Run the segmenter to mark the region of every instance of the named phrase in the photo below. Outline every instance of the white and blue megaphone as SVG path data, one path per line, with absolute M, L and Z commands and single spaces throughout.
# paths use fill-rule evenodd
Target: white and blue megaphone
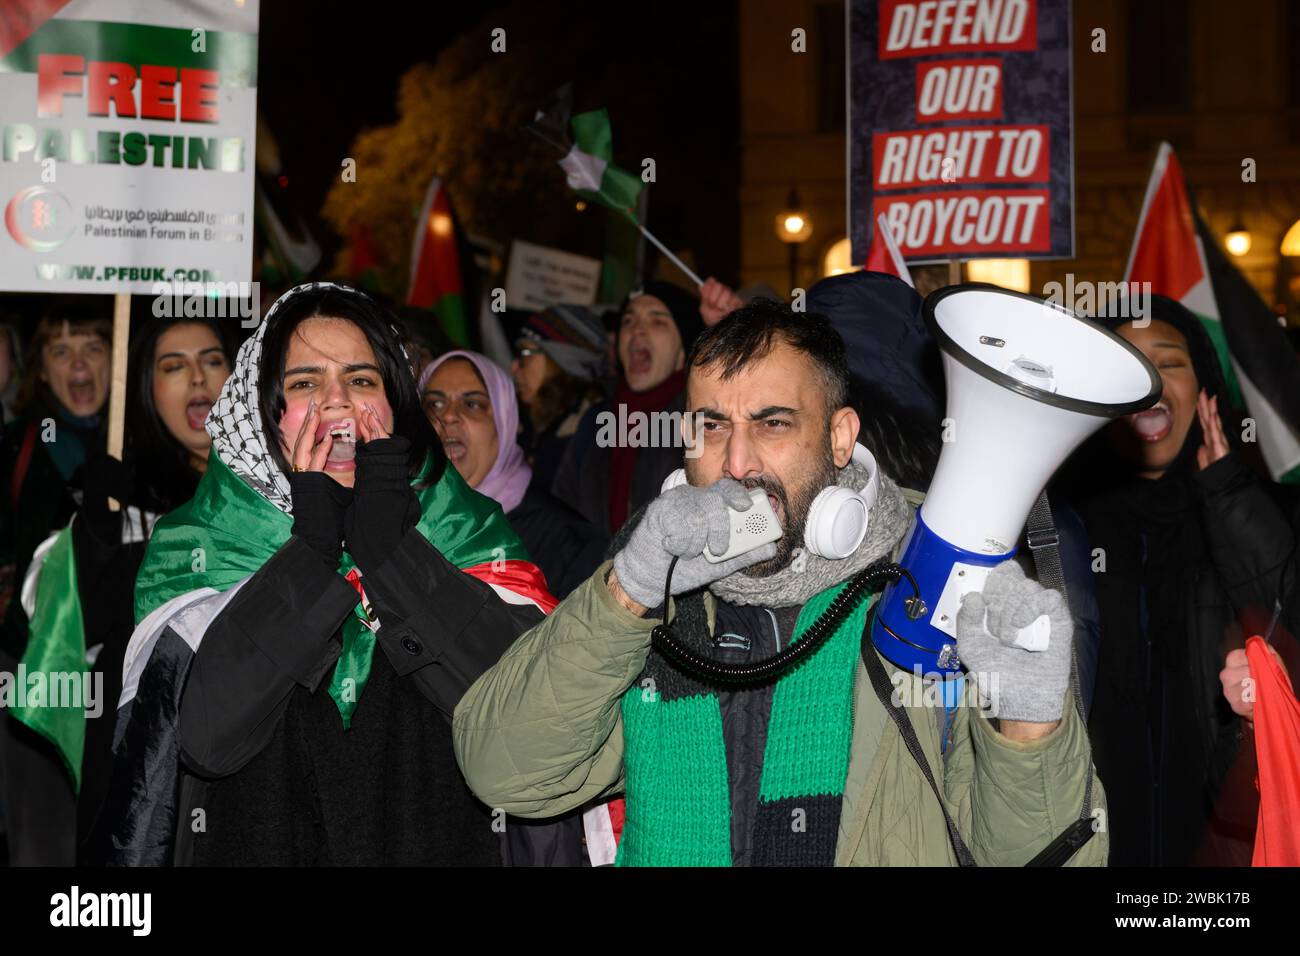
M 871 634 L 882 656 L 909 672 L 946 679 L 960 674 L 955 623 L 963 594 L 981 589 L 990 569 L 1013 556 L 1031 508 L 1053 473 L 1087 437 L 1113 418 L 1147 408 L 1157 401 L 1163 388 L 1157 371 L 1136 348 L 1114 333 L 1063 308 L 1031 296 L 986 286 L 953 286 L 932 293 L 923 303 L 924 318 L 941 351 L 947 388 L 944 447 L 926 498 L 918 511 L 898 563 L 916 580 L 920 601 L 906 580 L 887 586 L 878 605 Z

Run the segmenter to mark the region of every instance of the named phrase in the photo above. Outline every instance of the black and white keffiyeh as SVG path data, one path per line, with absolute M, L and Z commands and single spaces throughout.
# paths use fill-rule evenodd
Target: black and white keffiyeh
M 260 363 L 264 333 L 279 309 L 290 299 L 301 294 L 331 288 L 347 294 L 363 295 L 354 289 L 331 282 L 313 282 L 297 286 L 280 296 L 270 308 L 255 332 L 240 348 L 232 371 L 206 420 L 205 426 L 217 453 L 231 470 L 283 512 L 292 513 L 289 481 L 270 454 L 263 431 L 258 395 Z

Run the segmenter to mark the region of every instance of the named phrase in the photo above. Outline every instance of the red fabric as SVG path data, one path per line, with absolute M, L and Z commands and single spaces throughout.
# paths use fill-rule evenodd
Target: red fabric
M 620 840 L 624 827 L 626 812 L 624 798 L 618 798 L 611 801 L 606 805 L 609 815 L 616 845 Z
M 6 0 L 0 7 L 0 56 L 7 56 L 61 10 L 70 0 Z
M 1253 866 L 1300 866 L 1300 709 L 1289 676 L 1270 652 L 1262 638 L 1255 636 L 1246 641 L 1246 652 L 1255 689 L 1254 721 L 1260 801 L 1253 859 Z
M 428 212 L 417 233 L 412 275 L 406 304 L 429 309 L 434 309 L 445 295 L 462 293 L 455 222 L 447 193 L 440 181 L 435 180 L 430 189 L 436 191 L 431 202 L 427 202 Z
M 870 244 L 864 268 L 868 271 L 880 272 L 895 275 L 899 275 L 885 243 L 881 237 L 878 227 Z
M 1173 150 L 1161 151 L 1152 174 L 1154 186 L 1148 208 L 1139 224 L 1127 281 L 1149 281 L 1153 292 L 1181 301 L 1194 286 L 1206 276 L 1196 242 L 1196 228 L 1181 167 Z M 1161 157 L 1166 160 L 1162 170 L 1160 161 Z
M 627 436 L 619 436 L 611 452 L 608 512 L 611 531 L 617 531 L 626 520 L 630 510 L 631 487 L 639 448 L 633 447 L 625 440 Z M 632 392 L 625 379 L 619 382 L 614 398 L 613 409 L 620 420 L 630 420 L 633 413 L 642 412 L 648 417 L 663 410 L 685 387 L 686 371 L 673 372 L 662 384 L 644 392 Z M 619 414 L 621 406 L 626 406 L 626 415 Z
M 496 585 L 513 592 L 536 603 L 545 614 L 549 614 L 559 602 L 549 592 L 542 572 L 535 564 L 517 559 L 507 559 L 461 568 L 463 572 L 492 585 Z

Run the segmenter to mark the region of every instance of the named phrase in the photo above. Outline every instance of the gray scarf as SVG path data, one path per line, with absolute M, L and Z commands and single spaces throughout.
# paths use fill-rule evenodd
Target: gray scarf
M 912 510 L 899 487 L 882 472 L 880 491 L 876 504 L 870 511 L 868 531 L 858 550 L 844 560 L 833 560 L 816 556 L 803 547 L 796 549 L 790 563 L 780 571 L 762 578 L 748 577 L 741 570 L 708 586 L 716 598 L 733 605 L 752 605 L 772 608 L 800 606 L 825 589 L 849 579 L 874 562 L 891 554 L 910 525 Z M 868 470 L 851 460 L 849 465 L 838 471 L 837 482 L 838 486 L 859 490 L 867 483 Z

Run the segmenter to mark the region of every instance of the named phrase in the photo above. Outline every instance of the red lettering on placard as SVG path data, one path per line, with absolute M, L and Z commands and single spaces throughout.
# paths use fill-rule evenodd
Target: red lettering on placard
M 136 71 L 130 64 L 117 62 L 91 62 L 88 69 L 88 87 L 87 114 L 91 116 L 109 116 L 109 102 L 113 104 L 117 116 L 133 118 L 137 115 L 132 91 L 136 81 Z
M 37 117 L 63 116 L 63 99 L 65 95 L 81 95 L 83 86 L 81 75 L 84 70 L 84 58 L 76 55 L 50 54 L 39 54 L 38 59 Z
M 878 51 L 880 60 L 937 53 L 1029 50 L 1037 49 L 1037 0 L 880 0 Z
M 872 221 L 883 212 L 905 258 L 951 256 L 976 257 L 989 252 L 1037 253 L 1050 251 L 1050 193 L 1046 190 L 964 190 L 947 192 L 873 198 Z

